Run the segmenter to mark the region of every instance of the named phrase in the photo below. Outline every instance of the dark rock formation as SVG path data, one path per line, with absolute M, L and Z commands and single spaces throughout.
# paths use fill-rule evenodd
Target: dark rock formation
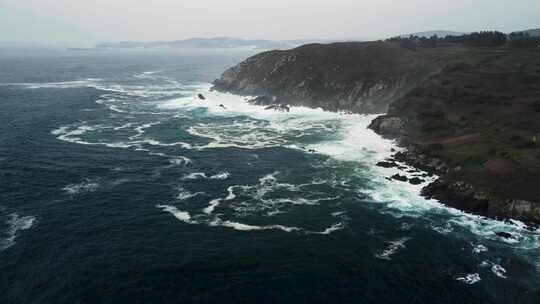
M 206 100 L 205 96 L 202 94 L 198 94 L 198 98 L 201 100 Z
M 273 110 L 281 112 L 288 112 L 290 111 L 290 107 L 284 104 L 277 104 L 273 105 L 270 105 L 264 108 L 267 110 Z
M 402 48 L 399 43 L 370 42 L 366 43 L 340 43 L 325 45 L 313 44 L 286 51 L 270 51 L 253 56 L 225 72 L 215 83 L 215 89 L 258 97 L 249 102 L 263 106 L 298 105 L 322 108 L 326 110 L 360 113 L 388 113 L 373 120 L 370 128 L 383 136 L 396 139 L 408 151 L 396 153 L 395 159 L 428 172 L 424 177 L 436 174 L 442 178 L 424 189 L 424 194 L 451 206 L 474 213 L 501 218 L 511 217 L 540 224 L 540 111 L 540 50 L 532 49 L 521 50 L 500 48 L 470 48 L 456 45 L 428 48 Z M 401 167 L 393 162 L 379 162 L 380 167 Z M 395 179 L 406 181 L 403 177 L 398 174 Z M 420 177 L 409 182 L 420 183 Z
M 387 168 L 397 167 L 398 165 L 393 161 L 380 161 L 382 162 L 378 162 L 376 165 L 380 167 Z
M 509 233 L 505 232 L 497 232 L 496 235 L 502 238 L 509 239 L 513 238 L 513 235 Z
M 408 178 L 406 176 L 398 174 L 396 174 L 391 177 L 391 179 L 392 179 L 404 182 L 408 181 Z
M 412 177 L 414 178 L 409 179 L 409 183 L 413 184 L 414 185 L 418 185 L 423 183 L 424 181 L 424 180 L 417 177 Z
M 228 69 L 215 83 L 215 89 L 249 95 L 263 95 L 264 98 L 258 97 L 253 103 L 265 105 L 269 103 L 310 106 L 335 111 L 340 110 L 361 113 L 384 113 L 390 103 L 401 97 L 440 69 L 430 53 L 402 48 L 399 44 L 384 42 L 369 42 L 367 43 L 338 43 L 325 45 L 319 44 L 306 45 L 292 50 L 264 52 L 249 58 L 235 67 Z
M 391 105 L 387 114 L 376 118 L 369 127 L 385 137 L 398 139 L 401 144 L 408 148 L 406 152 L 396 154 L 395 159 L 437 174 L 441 179 L 424 188 L 424 195 L 435 198 L 450 206 L 473 213 L 498 218 L 514 218 L 529 222 L 540 223 L 540 189 L 537 185 L 540 178 L 540 160 L 536 156 L 540 150 L 537 137 L 540 130 L 540 113 L 535 111 L 535 104 L 540 98 L 540 52 L 491 49 L 481 49 L 452 58 L 446 67 Z

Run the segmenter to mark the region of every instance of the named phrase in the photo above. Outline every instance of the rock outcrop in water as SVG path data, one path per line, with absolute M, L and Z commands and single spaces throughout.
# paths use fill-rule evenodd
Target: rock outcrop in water
M 371 42 L 367 43 L 339 43 L 327 45 L 308 45 L 291 50 L 266 52 L 252 57 L 225 72 L 215 83 L 216 89 L 257 97 L 249 102 L 263 106 L 288 104 L 322 108 L 326 110 L 362 113 L 388 113 L 374 120 L 370 127 L 383 136 L 398 139 L 400 144 L 408 148 L 407 152 L 397 154 L 395 158 L 438 175 L 440 179 L 425 188 L 423 194 L 465 211 L 500 218 L 516 218 L 529 222 L 540 223 L 540 103 L 540 49 L 520 50 L 501 48 L 471 48 L 455 45 L 430 48 L 404 48 L 397 43 Z
M 285 51 L 269 51 L 251 57 L 234 67 L 229 69 L 214 83 L 216 89 L 246 95 L 260 95 L 254 103 L 299 105 L 313 107 L 320 107 L 326 110 L 336 111 L 340 110 L 358 113 L 385 113 L 389 104 L 401 97 L 439 70 L 439 65 L 426 53 L 403 48 L 397 44 L 381 42 L 360 43 L 311 44 Z

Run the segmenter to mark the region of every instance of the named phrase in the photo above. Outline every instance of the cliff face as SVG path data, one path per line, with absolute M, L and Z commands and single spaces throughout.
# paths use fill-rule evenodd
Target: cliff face
M 495 217 L 509 217 L 540 223 L 540 116 L 540 50 L 480 49 L 469 49 L 435 75 L 391 105 L 387 114 L 376 119 L 370 127 L 385 136 L 399 139 L 401 143 L 409 148 L 409 152 L 401 155 L 405 160 L 427 168 L 441 176 L 440 180 L 424 189 L 424 194 L 463 210 Z
M 540 89 L 540 49 L 519 50 L 502 48 L 469 48 L 457 45 L 432 48 L 407 49 L 397 44 L 382 42 L 364 43 L 341 43 L 326 45 L 308 45 L 291 50 L 266 52 L 252 57 L 225 72 L 215 83 L 215 89 L 248 95 L 262 95 L 254 101 L 259 104 L 284 104 L 317 107 L 332 111 L 343 110 L 358 113 L 388 113 L 374 120 L 370 127 L 381 135 L 397 139 L 409 152 L 399 153 L 394 157 L 436 174 L 442 177 L 424 189 L 423 194 L 459 209 L 482 215 L 503 218 L 515 218 L 536 224 L 540 223 Z
M 318 107 L 333 111 L 341 110 L 359 113 L 384 113 L 392 102 L 403 96 L 440 69 L 434 58 L 425 52 L 406 49 L 397 44 L 382 42 L 370 42 L 368 43 L 338 43 L 325 45 L 313 44 L 286 51 L 270 51 L 253 56 L 236 66 L 228 70 L 214 83 L 216 89 L 246 95 L 271 95 L 272 103 Z

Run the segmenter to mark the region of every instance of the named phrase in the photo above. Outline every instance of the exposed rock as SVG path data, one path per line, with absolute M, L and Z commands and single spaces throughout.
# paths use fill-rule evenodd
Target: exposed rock
M 372 122 L 368 127 L 373 130 L 377 133 L 389 137 L 395 137 L 402 134 L 404 130 L 404 123 L 402 119 L 398 117 L 380 116 L 372 121 Z
M 416 177 L 409 179 L 409 183 L 413 184 L 414 185 L 418 185 L 423 183 L 424 181 L 424 180 L 417 177 Z
M 540 189 L 537 185 L 540 178 L 540 98 L 540 57 L 537 50 L 506 50 L 486 48 L 471 49 L 455 45 L 441 47 L 406 49 L 397 44 L 382 42 L 340 43 L 327 45 L 313 44 L 286 51 L 270 51 L 253 56 L 225 72 L 215 83 L 215 89 L 251 96 L 260 95 L 249 102 L 278 110 L 282 104 L 306 106 L 350 113 L 388 113 L 372 121 L 370 128 L 383 136 L 395 139 L 408 150 L 396 153 L 395 160 L 426 171 L 421 177 L 437 175 L 442 178 L 424 188 L 424 195 L 435 198 L 448 205 L 468 212 L 500 218 L 514 218 L 540 223 Z M 392 161 L 378 163 L 382 167 L 401 167 Z M 398 174 L 397 180 L 408 181 Z
M 513 238 L 513 235 L 509 233 L 505 232 L 496 232 L 496 235 L 502 238 L 509 239 Z
M 284 104 L 278 104 L 274 105 L 270 105 L 264 108 L 267 110 L 275 110 L 281 112 L 288 112 L 290 111 L 290 107 Z
M 405 176 L 398 174 L 396 174 L 391 177 L 392 179 L 404 182 L 407 182 L 408 180 L 409 179 Z
M 376 165 L 380 167 L 387 168 L 397 167 L 398 166 L 395 162 L 391 161 L 380 161 L 382 162 L 378 162 Z
M 198 94 L 198 98 L 201 100 L 206 100 L 205 96 L 202 94 Z

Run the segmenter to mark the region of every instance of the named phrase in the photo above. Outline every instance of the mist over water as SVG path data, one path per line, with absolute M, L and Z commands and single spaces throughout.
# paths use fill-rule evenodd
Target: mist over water
M 533 303 L 539 296 L 540 232 L 527 230 L 521 222 L 503 222 L 471 216 L 419 196 L 421 187 L 386 179 L 398 171 L 374 166 L 399 148 L 366 128 L 375 116 L 330 113 L 318 109 L 294 108 L 286 114 L 247 104 L 246 97 L 212 91 L 210 83 L 225 69 L 250 54 L 238 52 L 218 53 L 151 53 L 143 51 L 126 53 L 33 55 L 32 59 L 19 60 L 6 53 L 0 59 L 0 140 L 0 170 L 3 181 L 0 185 L 0 289 L 2 302 L 103 302 L 165 303 L 190 302 L 301 302 L 456 303 Z M 500 231 L 510 232 L 515 238 L 504 240 L 494 234 Z

